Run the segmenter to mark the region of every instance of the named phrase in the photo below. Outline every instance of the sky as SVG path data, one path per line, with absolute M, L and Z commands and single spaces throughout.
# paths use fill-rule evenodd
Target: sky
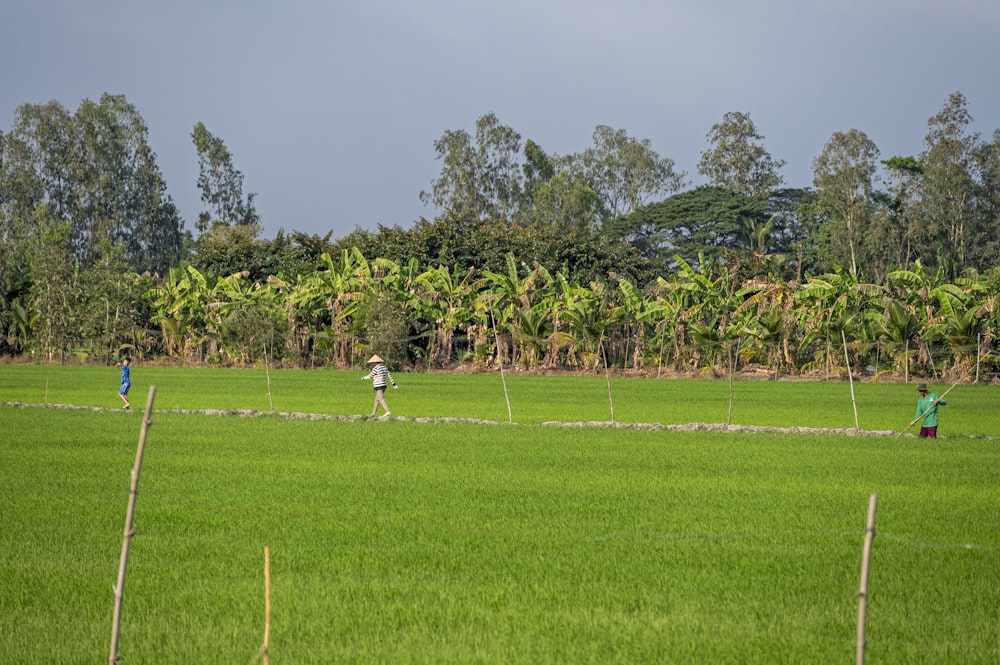
M 812 162 L 835 131 L 862 130 L 879 148 L 882 158 L 921 153 L 929 119 L 943 108 L 951 92 L 962 92 L 974 121 L 970 129 L 988 140 L 1000 125 L 1000 1 L 987 0 L 508 0 L 502 3 L 461 0 L 0 0 L 0 130 L 10 130 L 17 106 L 57 101 L 73 113 L 85 99 L 98 101 L 103 93 L 124 95 L 144 119 L 169 192 L 191 232 L 203 206 L 197 186 L 198 162 L 190 134 L 198 121 L 226 144 L 263 221 L 262 237 L 273 238 L 279 229 L 341 238 L 357 229 L 406 228 L 440 213 L 419 199 L 441 172 L 433 144 L 447 131 L 474 131 L 476 119 L 488 113 L 553 156 L 581 152 L 592 146 L 594 129 L 602 124 L 649 143 L 661 157 L 670 158 L 692 186 L 705 182 L 696 169 L 710 129 L 729 112 L 748 113 L 773 158 L 787 162 L 780 172 L 789 187 L 812 186 Z

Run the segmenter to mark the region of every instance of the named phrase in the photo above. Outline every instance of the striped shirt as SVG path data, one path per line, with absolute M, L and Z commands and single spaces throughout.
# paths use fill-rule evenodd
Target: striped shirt
M 388 381 L 395 387 L 396 383 L 389 370 L 385 364 L 378 363 L 371 369 L 370 373 L 362 378 L 362 380 L 373 379 L 373 389 L 386 388 Z

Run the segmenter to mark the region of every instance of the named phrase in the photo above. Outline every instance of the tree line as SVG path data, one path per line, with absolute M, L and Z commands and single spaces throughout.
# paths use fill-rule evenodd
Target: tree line
M 692 189 L 672 161 L 621 130 L 598 126 L 590 148 L 568 156 L 550 155 L 488 113 L 477 120 L 475 132 L 447 131 L 434 145 L 442 172 L 419 197 L 438 212 L 404 230 L 400 226 L 357 231 L 339 239 L 293 231 L 262 240 L 259 216 L 224 143 L 199 122 L 192 131 L 203 203 L 194 234 L 185 230 L 149 147 L 145 122 L 125 97 L 107 95 L 70 113 L 56 102 L 18 107 L 11 131 L 0 133 L 0 352 L 49 359 L 107 360 L 119 353 L 223 364 L 280 362 L 295 366 L 350 365 L 374 347 L 400 364 L 445 368 L 461 361 L 483 368 L 512 365 L 528 368 L 592 369 L 603 363 L 624 369 L 706 371 L 757 363 L 776 373 L 837 370 L 847 365 L 925 374 L 993 365 L 1000 223 L 1000 129 L 988 143 L 970 132 L 966 98 L 955 92 L 929 123 L 922 153 L 882 160 L 875 144 L 860 130 L 834 133 L 814 162 L 813 188 L 786 188 L 780 170 L 784 162 L 771 156 L 748 113 L 728 113 L 709 131 L 698 169 L 709 183 Z

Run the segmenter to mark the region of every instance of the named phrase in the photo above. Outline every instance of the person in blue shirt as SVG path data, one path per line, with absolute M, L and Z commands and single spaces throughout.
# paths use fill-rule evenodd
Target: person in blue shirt
M 938 416 L 938 406 L 946 406 L 946 401 L 933 392 L 929 392 L 926 383 L 920 383 L 918 386 L 918 391 L 920 395 L 917 405 L 915 418 L 910 424 L 912 427 L 917 421 L 922 419 L 919 438 L 937 438 Z
M 126 357 L 119 363 L 114 366 L 121 368 L 121 378 L 120 387 L 118 393 L 123 402 L 123 410 L 130 410 L 130 403 L 128 395 L 131 386 L 130 375 L 130 358 Z
M 384 398 L 384 393 L 387 387 L 388 383 L 392 384 L 394 390 L 399 388 L 381 357 L 377 355 L 373 355 L 368 361 L 368 364 L 372 366 L 370 372 L 361 378 L 361 380 L 372 380 L 375 393 L 375 399 L 371 415 L 373 418 L 376 414 L 380 404 L 384 410 L 383 419 L 387 418 L 392 414 Z

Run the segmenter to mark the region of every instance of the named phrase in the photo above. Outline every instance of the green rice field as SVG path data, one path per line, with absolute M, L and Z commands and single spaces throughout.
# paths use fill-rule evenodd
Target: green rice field
M 733 431 L 669 428 L 693 423 L 724 424 L 730 416 L 728 381 L 518 375 L 394 374 L 400 389 L 386 393 L 393 419 L 369 419 L 373 391 L 358 372 L 133 367 L 132 413 L 121 411 L 115 368 L 0 365 L 0 664 L 108 662 L 116 581 L 132 471 L 150 385 L 156 390 L 142 465 L 124 595 L 119 650 L 122 663 L 261 663 L 265 624 L 264 549 L 269 548 L 271 593 L 269 663 L 855 663 L 861 563 L 869 496 L 878 494 L 866 623 L 866 663 L 1000 663 L 1000 387 L 959 385 L 947 395 L 936 442 L 914 437 L 915 386 L 865 383 L 848 383 L 739 381 L 733 385 Z M 931 383 L 939 394 L 951 385 Z

